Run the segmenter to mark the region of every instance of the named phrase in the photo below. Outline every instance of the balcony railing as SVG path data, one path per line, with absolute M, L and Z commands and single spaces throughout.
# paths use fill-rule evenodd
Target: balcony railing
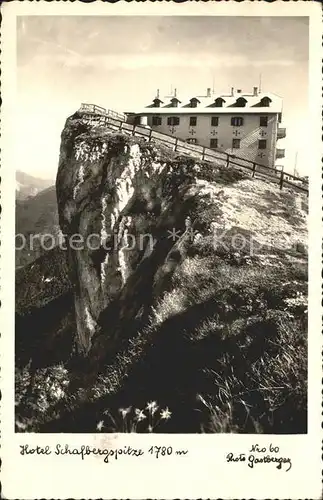
M 285 149 L 276 149 L 276 158 L 284 158 L 285 156 Z
M 278 128 L 277 133 L 277 139 L 281 139 L 286 137 L 286 128 Z

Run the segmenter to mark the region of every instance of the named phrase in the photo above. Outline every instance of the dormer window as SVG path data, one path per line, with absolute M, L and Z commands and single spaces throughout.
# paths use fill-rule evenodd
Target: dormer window
M 223 104 L 225 101 L 223 98 L 219 97 L 216 99 L 215 100 L 215 107 L 223 107 Z
M 163 103 L 159 98 L 155 98 L 153 101 L 154 108 L 155 107 L 160 107 L 160 104 Z
M 194 108 L 198 106 L 196 105 L 201 102 L 196 98 L 192 98 L 191 100 L 190 98 L 190 107 Z
M 237 98 L 236 102 L 236 106 L 239 107 L 245 107 L 247 102 L 247 101 L 244 97 L 240 97 L 238 98 Z
M 271 102 L 272 102 L 270 98 L 266 96 L 267 97 L 263 97 L 260 101 L 261 106 L 265 107 L 269 107 Z
M 171 101 L 171 106 L 174 107 L 178 107 L 178 102 L 179 102 L 177 98 L 172 98 Z

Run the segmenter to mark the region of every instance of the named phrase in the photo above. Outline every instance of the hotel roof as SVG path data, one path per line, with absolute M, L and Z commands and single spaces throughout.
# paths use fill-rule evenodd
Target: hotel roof
M 135 109 L 131 113 L 138 114 L 197 114 L 201 113 L 205 114 L 252 113 L 282 113 L 282 99 L 274 93 L 267 92 L 249 93 L 243 93 L 236 91 L 229 94 L 214 94 L 206 96 L 192 95 L 188 96 L 176 95 L 164 97 L 155 97 L 149 105 Z M 192 107 L 190 102 L 196 98 L 196 106 Z M 172 100 L 177 100 L 177 106 L 172 106 Z M 216 101 L 222 101 L 222 106 L 217 106 Z M 158 99 L 160 106 L 155 105 Z M 265 105 L 266 98 L 269 105 Z

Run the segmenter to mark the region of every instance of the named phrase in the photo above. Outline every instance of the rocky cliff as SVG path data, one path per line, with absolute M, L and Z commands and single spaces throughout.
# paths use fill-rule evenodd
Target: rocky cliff
M 91 348 L 93 338 L 99 331 L 99 315 L 109 307 L 111 330 L 105 333 L 107 346 L 113 346 L 113 342 L 120 330 L 120 324 L 139 317 L 144 317 L 153 303 L 154 297 L 162 292 L 164 285 L 185 254 L 185 243 L 192 233 L 186 217 L 194 211 L 194 200 L 199 190 L 196 180 L 198 173 L 192 159 L 180 157 L 145 142 L 122 135 L 114 134 L 106 128 L 94 126 L 77 116 L 69 119 L 63 132 L 59 165 L 56 184 L 60 227 L 66 237 L 72 282 L 74 286 L 75 307 L 77 326 L 77 342 L 80 352 L 87 355 Z

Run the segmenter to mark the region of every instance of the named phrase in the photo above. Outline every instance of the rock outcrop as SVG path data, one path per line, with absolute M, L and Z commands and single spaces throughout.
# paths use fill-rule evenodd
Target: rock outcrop
M 197 187 L 193 182 L 192 174 L 187 173 L 187 164 L 193 161 L 184 157 L 179 159 L 170 151 L 161 152 L 160 148 L 134 138 L 115 133 L 103 126 L 92 126 L 83 116 L 75 115 L 68 119 L 63 130 L 59 165 L 56 184 L 60 226 L 66 241 L 71 278 L 74 288 L 75 306 L 77 329 L 77 346 L 82 354 L 89 354 L 94 336 L 98 334 L 100 314 L 105 310 L 111 327 L 105 334 L 105 342 L 111 347 L 123 322 L 144 316 L 152 303 L 156 289 L 159 294 L 167 280 L 165 276 L 170 274 L 181 260 L 188 234 L 185 219 L 192 206 Z

